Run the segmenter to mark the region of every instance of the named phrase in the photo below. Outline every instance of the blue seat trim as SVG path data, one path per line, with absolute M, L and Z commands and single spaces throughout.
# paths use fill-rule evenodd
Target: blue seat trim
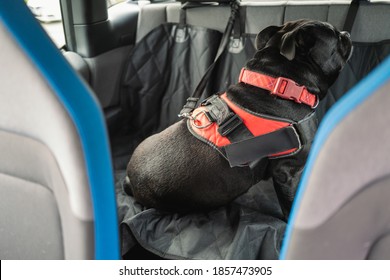
M 97 101 L 86 85 L 82 82 L 67 62 L 31 13 L 23 0 L 0 0 L 0 20 L 13 36 L 22 49 L 45 78 L 68 112 L 75 125 L 80 137 L 86 164 L 86 168 L 91 191 L 94 216 L 95 238 L 95 259 L 119 259 L 119 240 L 113 171 L 107 132 L 103 115 Z
M 289 219 L 280 255 L 280 259 L 285 259 L 291 238 L 294 223 L 307 186 L 310 175 L 312 172 L 314 164 L 325 142 L 329 137 L 332 132 L 343 119 L 353 110 L 361 104 L 379 88 L 389 81 L 390 77 L 390 57 L 389 57 L 383 62 L 346 94 L 328 111 L 320 125 L 315 138 L 313 144 L 309 157 L 299 185 L 298 187 L 296 196 Z

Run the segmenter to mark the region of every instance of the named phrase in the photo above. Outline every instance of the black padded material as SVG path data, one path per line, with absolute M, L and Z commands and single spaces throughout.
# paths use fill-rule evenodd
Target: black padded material
M 242 68 L 249 59 L 252 58 L 256 50 L 254 46 L 255 35 L 243 34 L 240 39 L 234 40 L 232 37 L 228 47 L 221 56 L 220 61 L 214 70 L 213 75 L 210 80 L 208 87 L 209 88 L 208 92 L 211 93 L 226 91 L 229 86 L 238 82 L 239 75 Z
M 191 95 L 206 69 L 212 62 L 216 54 L 221 34 L 219 32 L 203 28 L 189 26 L 183 31 L 175 24 L 164 24 L 153 31 L 134 47 L 125 71 L 122 94 L 128 98 L 129 109 L 131 113 L 131 127 L 145 137 L 157 132 L 178 121 L 178 114 L 185 103 L 187 97 Z M 175 41 L 179 31 L 186 33 L 183 42 Z
M 321 120 L 329 108 L 338 100 L 350 89 L 362 79 L 390 54 L 390 40 L 380 42 L 366 43 L 353 42 L 353 52 L 351 57 L 333 85 L 329 90 L 327 95 L 320 103 L 317 109 L 317 115 L 319 120 Z
M 178 24 L 167 23 L 159 26 L 142 39 L 132 50 L 125 69 L 121 95 L 122 101 L 129 115 L 123 134 L 113 138 L 113 151 L 116 168 L 124 167 L 127 162 L 132 151 L 139 142 L 152 134 L 160 131 L 179 120 L 178 115 L 187 99 L 193 92 L 208 67 L 213 61 L 216 54 L 221 36 L 220 32 L 200 27 L 186 26 L 184 30 L 178 28 Z M 126 134 L 131 134 L 132 142 L 127 142 L 126 147 L 114 145 L 127 138 Z M 179 34 L 184 34 L 183 38 L 178 38 Z
M 281 153 L 293 149 L 298 149 L 300 146 L 298 136 L 295 130 L 292 126 L 290 126 L 259 136 L 233 143 L 224 147 L 229 163 L 231 167 L 238 166 L 265 158 L 271 154 Z
M 277 198 L 273 188 L 272 181 L 263 182 L 253 187 L 244 195 L 237 199 L 227 207 L 223 207 L 210 212 L 185 215 L 161 212 L 155 209 L 145 209 L 130 196 L 126 195 L 123 191 L 123 173 L 116 186 L 117 190 L 117 200 L 119 217 L 121 224 L 122 255 L 132 256 L 137 248 L 138 243 L 145 249 L 160 257 L 171 259 L 277 259 L 286 224 L 283 220 L 283 216 L 277 202 Z

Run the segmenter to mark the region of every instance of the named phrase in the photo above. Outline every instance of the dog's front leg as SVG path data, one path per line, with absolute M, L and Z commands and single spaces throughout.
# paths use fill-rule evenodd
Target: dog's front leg
M 307 155 L 306 153 L 302 151 L 296 155 L 286 158 L 270 160 L 270 164 L 269 169 L 272 175 L 275 190 L 283 213 L 286 220 L 288 219 L 296 192 L 303 170 Z

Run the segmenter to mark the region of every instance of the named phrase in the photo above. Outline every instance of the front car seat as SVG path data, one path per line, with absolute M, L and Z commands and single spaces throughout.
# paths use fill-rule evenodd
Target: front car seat
M 119 259 L 119 246 L 112 166 L 106 129 L 102 112 L 92 93 L 65 60 L 34 18 L 22 0 L 1 0 L 0 5 L 0 162 L 0 259 Z
M 298 191 L 281 252 L 281 259 L 390 259 L 390 128 L 390 56 L 331 108 L 322 122 L 315 139 Z

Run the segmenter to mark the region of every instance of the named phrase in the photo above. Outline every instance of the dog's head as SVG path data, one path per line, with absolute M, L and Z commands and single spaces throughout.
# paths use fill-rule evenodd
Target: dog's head
M 264 60 L 264 53 L 268 58 L 271 54 L 271 59 L 280 64 L 279 67 L 283 68 L 287 71 L 301 73 L 308 70 L 308 74 L 322 81 L 326 80 L 326 85 L 320 86 L 319 98 L 323 98 L 327 89 L 336 79 L 338 75 L 350 56 L 352 51 L 352 44 L 348 32 L 341 32 L 328 23 L 310 20 L 299 20 L 297 21 L 289 22 L 281 26 L 271 26 L 266 28 L 259 33 L 256 38 L 257 57 Z

